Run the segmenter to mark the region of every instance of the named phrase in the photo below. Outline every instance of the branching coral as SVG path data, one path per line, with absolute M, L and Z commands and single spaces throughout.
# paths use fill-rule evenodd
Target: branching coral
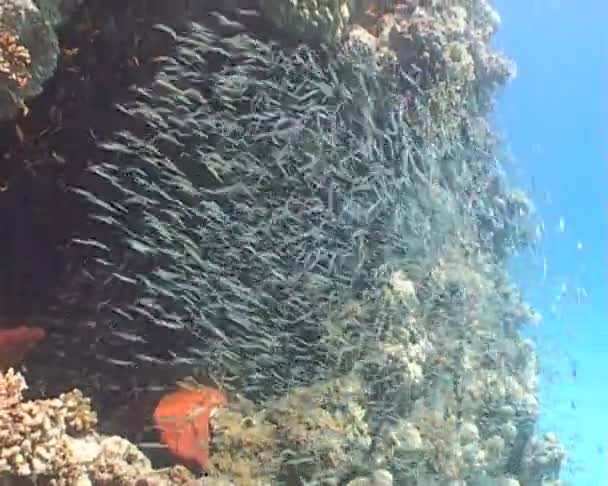
M 102 436 L 93 431 L 97 421 L 96 413 L 92 410 L 90 401 L 78 389 L 51 399 L 24 400 L 22 394 L 27 388 L 23 377 L 12 370 L 0 374 L 0 479 L 9 484 L 11 480 L 24 479 L 35 479 L 38 485 L 71 486 L 79 485 L 98 486 L 109 484 L 131 486 L 139 479 L 143 481 L 154 480 L 156 485 L 182 484 L 195 478 L 187 473 L 183 483 L 171 481 L 170 476 L 176 471 L 156 472 L 152 469 L 150 462 L 138 448 L 123 438 Z
M 16 87 L 20 89 L 25 87 L 31 77 L 29 70 L 29 66 L 31 63 L 31 58 L 28 49 L 19 43 L 18 37 L 9 33 L 5 32 L 0 34 L 0 73 L 15 83 Z
M 33 475 L 48 476 L 63 480 L 68 484 L 75 483 L 82 473 L 66 441 L 67 434 L 74 430 L 74 426 L 84 432 L 90 431 L 96 420 L 88 402 L 76 391 L 66 394 L 54 399 L 31 401 L 22 401 L 21 393 L 25 388 L 25 381 L 11 370 L 3 376 L 4 394 L 8 397 L 4 401 L 5 406 L 0 411 L 0 472 L 29 477 Z
M 23 377 L 12 369 L 10 369 L 5 373 L 0 374 L 0 410 L 5 410 L 18 404 L 21 400 L 23 391 L 27 389 L 27 386 Z

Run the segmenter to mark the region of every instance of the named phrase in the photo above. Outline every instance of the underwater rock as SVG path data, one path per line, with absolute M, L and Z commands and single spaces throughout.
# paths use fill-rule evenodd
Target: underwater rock
M 566 458 L 566 452 L 564 446 L 560 443 L 556 434 L 552 433 L 546 433 L 539 437 L 535 436 L 530 439 L 524 451 L 521 466 L 521 471 L 518 478 L 522 486 L 535 486 L 540 485 L 552 480 L 559 480 L 559 476 L 561 467 Z
M 291 484 L 298 484 L 304 479 L 312 481 L 335 480 L 351 472 L 352 465 L 360 455 L 369 449 L 371 441 L 365 417 L 363 390 L 356 377 L 347 376 L 326 382 L 294 389 L 281 398 L 268 401 L 256 408 L 245 402 L 230 403 L 227 407 L 218 410 L 212 421 L 214 436 L 209 471 L 212 477 L 217 475 L 231 477 L 239 485 L 270 484 L 277 480 Z
M 393 486 L 393 478 L 392 474 L 388 471 L 384 470 L 376 470 L 370 476 L 357 478 L 348 482 L 346 486 Z
M 82 5 L 84 0 L 36 0 L 36 4 L 43 15 L 46 21 L 56 28 L 60 26 L 66 22 L 74 11 L 81 5 Z
M 373 48 L 381 58 L 394 58 L 403 69 L 416 79 L 422 89 L 426 89 L 442 84 L 448 88 L 451 100 L 437 101 L 451 103 L 454 107 L 468 102 L 470 111 L 472 107 L 470 100 L 474 99 L 475 110 L 485 114 L 493 107 L 492 99 L 495 91 L 515 75 L 515 65 L 491 47 L 491 38 L 499 24 L 499 16 L 486 0 L 451 4 L 419 4 L 412 2 L 409 6 L 396 4 L 393 8 L 376 9 L 374 19 L 371 23 L 355 16 L 348 34 L 350 41 L 358 40 Z
M 518 480 L 513 478 L 503 477 L 491 477 L 482 475 L 477 477 L 471 478 L 467 483 L 468 486 L 521 486 Z
M 24 101 L 39 94 L 42 90 L 42 83 L 52 75 L 56 67 L 59 50 L 57 37 L 52 27 L 32 0 L 5 0 L 0 7 L 0 120 L 5 120 L 11 118 L 20 110 L 25 110 Z

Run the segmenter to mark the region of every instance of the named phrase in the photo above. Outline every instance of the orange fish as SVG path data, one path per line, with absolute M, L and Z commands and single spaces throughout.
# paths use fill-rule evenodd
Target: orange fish
M 9 329 L 0 329 L 0 372 L 7 371 L 9 368 L 18 366 L 27 356 L 37 343 L 43 339 L 46 335 L 44 329 L 38 327 L 24 326 L 20 326 Z
M 226 396 L 217 389 L 202 386 L 190 389 L 183 388 L 163 396 L 156 408 L 154 414 L 154 421 L 160 433 L 161 440 L 171 453 L 181 460 L 187 462 L 194 462 L 206 469 L 209 458 L 209 443 L 210 437 L 209 420 L 215 410 L 226 404 Z

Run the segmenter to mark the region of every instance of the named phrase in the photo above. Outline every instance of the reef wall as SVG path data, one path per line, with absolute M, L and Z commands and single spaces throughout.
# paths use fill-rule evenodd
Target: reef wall
M 265 484 L 536 485 L 557 481 L 564 452 L 555 436 L 534 437 L 538 366 L 533 345 L 520 336 L 520 328 L 539 319 L 511 282 L 505 267 L 508 256 L 534 243 L 534 209 L 523 192 L 511 188 L 499 162 L 500 141 L 488 123 L 496 91 L 514 74 L 513 65 L 489 47 L 500 18 L 483 0 L 455 2 L 360 2 L 350 3 L 262 2 L 258 9 L 238 4 L 193 9 L 186 29 L 157 24 L 154 31 L 173 49 L 154 59 L 154 80 L 133 84 L 131 96 L 118 104 L 122 128 L 100 139 L 93 163 L 69 190 L 90 216 L 60 253 L 71 268 L 42 320 L 49 332 L 46 351 L 32 358 L 32 387 L 52 392 L 80 387 L 97 408 L 101 433 L 118 433 L 139 442 L 156 400 L 180 379 L 192 374 L 223 389 L 229 400 L 211 419 L 213 434 L 204 483 Z M 21 397 L 0 411 L 0 417 L 19 406 Z M 28 477 L 24 470 L 5 468 L 7 472 Z M 48 469 L 49 481 L 61 473 Z

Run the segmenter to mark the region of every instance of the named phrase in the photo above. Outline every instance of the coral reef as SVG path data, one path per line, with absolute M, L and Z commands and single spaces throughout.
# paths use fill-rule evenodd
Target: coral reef
M 269 401 L 258 407 L 243 399 L 231 403 L 227 408 L 218 410 L 213 420 L 214 436 L 209 472 L 212 477 L 217 475 L 232 478 L 238 484 L 248 485 L 267 484 L 277 481 L 287 484 L 298 484 L 302 481 L 320 481 L 339 478 L 348 473 L 359 456 L 370 448 L 371 440 L 363 406 L 363 388 L 355 377 L 349 376 L 305 387 L 295 388 L 284 397 Z
M 175 57 L 166 58 L 154 86 L 139 90 L 138 100 L 119 108 L 128 117 L 141 122 L 145 131 L 123 131 L 103 145 L 112 161 L 90 168 L 95 184 L 75 190 L 90 202 L 96 222 L 111 230 L 112 240 L 84 234 L 78 241 L 89 262 L 87 282 L 76 280 L 74 285 L 87 286 L 98 301 L 112 300 L 113 306 L 96 311 L 97 322 L 122 320 L 129 334 L 106 349 L 108 360 L 130 368 L 152 360 L 171 366 L 175 361 L 191 362 L 228 381 L 235 390 L 257 403 L 254 422 L 230 408 L 218 411 L 210 461 L 210 473 L 258 483 L 277 478 L 281 480 L 364 477 L 379 467 L 390 471 L 398 482 L 412 481 L 414 477 L 461 479 L 518 476 L 512 468 L 537 414 L 535 353 L 516 331 L 533 317 L 503 272 L 503 257 L 518 247 L 519 216 L 527 223 L 531 211 L 512 211 L 504 200 L 526 202 L 508 188 L 482 136 L 455 144 L 456 128 L 483 111 L 465 109 L 447 121 L 431 109 L 437 100 L 422 94 L 416 103 L 407 103 L 403 95 L 417 89 L 409 74 L 361 44 L 351 43 L 332 53 L 302 46 L 289 50 L 266 43 L 233 22 L 231 35 L 220 36 L 210 25 L 198 23 L 185 35 L 161 28 L 178 45 Z M 354 377 L 361 396 L 349 400 L 349 394 L 335 389 L 331 399 L 318 388 L 332 383 L 336 375 Z M 415 122 L 429 115 L 434 128 L 430 140 Z M 439 144 L 431 144 L 444 129 L 450 135 Z M 493 223 L 506 228 L 501 238 L 493 233 Z M 196 342 L 183 346 L 189 334 L 195 335 Z M 492 190 L 471 192 L 473 186 Z M 482 210 L 495 215 L 484 220 Z
M 513 74 L 511 65 L 488 45 L 500 19 L 483 0 L 452 2 L 266 2 L 261 13 L 283 29 L 288 21 L 298 37 L 317 40 L 301 46 L 251 28 L 258 12 L 224 5 L 217 12 L 207 5 L 186 31 L 160 24 L 154 31 L 169 47 L 154 57 L 154 80 L 148 83 L 136 78 L 132 94 L 119 98 L 120 130 L 106 130 L 79 183 L 69 189 L 91 218 L 61 254 L 72 270 L 57 293 L 57 305 L 46 312 L 53 371 L 43 359 L 36 384 L 83 388 L 52 399 L 23 400 L 24 379 L 9 370 L 0 382 L 0 449 L 5 475 L 47 478 L 50 484 L 171 484 L 300 485 L 307 482 L 356 486 L 402 484 L 541 485 L 544 477 L 558 478 L 565 452 L 555 436 L 534 437 L 538 366 L 534 348 L 518 331 L 538 318 L 511 282 L 504 265 L 508 256 L 533 242 L 534 208 L 524 193 L 511 188 L 497 161 L 498 142 L 487 120 L 494 92 Z M 157 415 L 155 436 L 179 459 L 191 459 L 209 475 L 198 479 L 182 467 L 154 471 L 151 461 L 127 439 L 105 434 L 111 429 L 138 443 L 140 429 L 154 420 L 152 403 L 169 404 L 172 411 Z M 177 379 L 200 369 L 222 387 L 221 409 L 196 416 L 189 402 L 165 394 Z M 185 446 L 157 418 L 179 420 L 186 413 L 194 430 Z M 23 49 L 10 50 L 22 64 L 7 61 L 17 83 L 26 64 Z M 99 38 L 122 33 L 108 17 Z M 56 18 L 69 1 L 41 15 Z M 132 53 L 128 63 L 142 62 Z
M 390 472 L 385 470 L 380 469 L 375 471 L 371 474 L 372 475 L 360 477 L 348 482 L 347 486 L 393 486 L 393 478 Z
M 522 470 L 520 478 L 520 482 L 522 486 L 534 485 L 540 483 L 545 484 L 551 481 L 555 482 L 559 480 L 560 468 L 566 457 L 565 447 L 561 445 L 557 437 L 554 433 L 547 433 L 539 437 L 532 437 L 526 446 L 521 466 Z
M 30 0 L 5 0 L 0 7 L 0 121 L 14 116 L 19 110 L 25 109 L 24 101 L 39 94 L 42 90 L 42 83 L 52 75 L 56 66 L 59 52 L 58 40 L 54 31 L 34 2 Z
M 22 394 L 27 387 L 23 377 L 12 369 L 0 375 L 0 480 L 4 485 L 19 484 L 19 479 L 34 479 L 36 485 L 76 486 L 152 484 L 156 485 L 203 484 L 194 482 L 194 477 L 184 469 L 179 467 L 163 471 L 154 471 L 147 457 L 132 444 L 125 439 L 115 436 L 110 437 L 97 434 L 94 430 L 97 420 L 89 399 L 85 398 L 80 391 L 74 390 L 51 399 L 24 400 Z
M 19 113 L 27 114 L 28 110 L 25 101 L 38 95 L 42 92 L 44 82 L 52 76 L 56 68 L 60 51 L 58 38 L 55 30 L 68 20 L 73 11 L 82 4 L 82 0 L 5 0 L 0 7 L 0 121 L 10 119 Z
M 453 108 L 466 104 L 468 109 L 486 113 L 491 108 L 494 92 L 515 75 L 515 65 L 490 47 L 490 41 L 500 24 L 500 17 L 486 0 L 476 0 L 457 3 L 408 1 L 399 0 L 391 2 L 377 1 L 362 1 L 262 0 L 262 10 L 280 28 L 294 36 L 335 44 L 342 40 L 361 42 L 376 51 L 379 56 L 393 59 L 424 88 L 433 87 L 434 92 L 440 88 L 444 92 L 439 103 L 448 102 Z
M 260 4 L 263 12 L 278 27 L 286 31 L 290 31 L 292 35 L 298 35 L 304 40 L 335 44 L 344 36 L 351 17 L 351 0 L 296 0 L 292 1 L 278 0 L 261 0 Z

